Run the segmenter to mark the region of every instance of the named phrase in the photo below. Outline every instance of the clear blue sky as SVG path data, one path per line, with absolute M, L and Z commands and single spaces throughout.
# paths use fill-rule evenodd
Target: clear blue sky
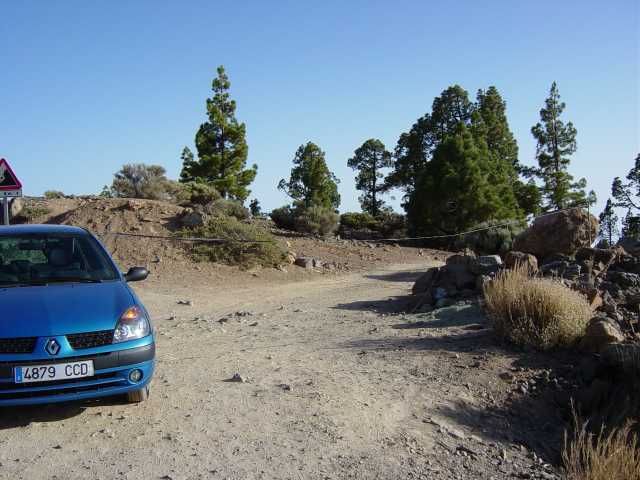
M 536 146 L 529 132 L 554 79 L 567 106 L 564 119 L 573 121 L 578 131 L 578 148 L 569 171 L 577 177 L 585 176 L 603 204 L 609 194 L 612 177 L 625 175 L 640 149 L 640 25 L 638 0 L 590 1 L 348 1 L 307 2 L 245 1 L 19 1 L 1 0 L 0 5 L 0 155 L 8 159 L 25 185 L 25 194 L 38 195 L 49 188 L 76 194 L 97 193 L 123 163 L 142 162 L 163 165 L 174 179 L 180 172 L 179 154 L 185 145 L 192 146 L 194 133 L 204 118 L 204 105 L 217 64 L 224 64 L 230 76 L 239 119 L 247 124 L 250 163 L 257 163 L 260 171 L 252 189 L 267 210 L 288 202 L 276 188 L 277 180 L 288 175 L 295 150 L 302 143 L 313 140 L 326 151 L 328 164 L 341 180 L 342 211 L 358 209 L 352 170 L 345 165 L 348 157 L 366 138 L 378 137 L 392 150 L 400 134 L 429 109 L 434 97 L 451 84 L 459 83 L 474 96 L 477 89 L 495 85 L 508 103 L 508 118 L 519 144 L 521 162 L 532 163 Z

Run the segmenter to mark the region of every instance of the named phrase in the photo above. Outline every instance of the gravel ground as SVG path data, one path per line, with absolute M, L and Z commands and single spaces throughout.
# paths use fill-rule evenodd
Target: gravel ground
M 163 276 L 135 286 L 154 318 L 158 339 L 158 364 L 150 399 L 141 405 L 127 405 L 116 399 L 85 403 L 0 410 L 0 477 L 15 479 L 346 479 L 454 479 L 557 478 L 547 463 L 556 449 L 559 422 L 545 399 L 518 392 L 519 379 L 533 376 L 537 367 L 524 366 L 527 358 L 496 346 L 478 306 L 468 303 L 429 313 L 403 314 L 404 299 L 416 277 L 434 262 L 422 257 L 409 263 L 335 276 L 310 276 L 307 280 L 262 282 L 257 279 L 244 285 L 232 281 L 213 284 L 202 274 Z M 241 381 L 229 381 L 236 373 Z

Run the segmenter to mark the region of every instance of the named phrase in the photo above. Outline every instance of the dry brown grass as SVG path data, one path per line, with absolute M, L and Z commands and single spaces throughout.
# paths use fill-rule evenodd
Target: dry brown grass
M 575 430 L 571 438 L 565 434 L 565 444 L 563 454 L 564 472 L 567 480 L 640 480 L 640 441 L 637 435 L 631 431 L 632 423 L 628 422 L 621 428 L 612 430 L 608 433 L 601 432 L 598 436 L 589 433 L 586 422 L 580 421 L 575 415 Z
M 586 300 L 581 294 L 568 288 L 556 280 L 531 277 L 526 266 L 518 265 L 513 269 L 501 271 L 493 281 L 486 284 L 484 291 L 487 309 L 496 334 L 518 345 L 529 346 L 542 350 L 572 345 L 578 339 L 583 336 L 592 313 Z

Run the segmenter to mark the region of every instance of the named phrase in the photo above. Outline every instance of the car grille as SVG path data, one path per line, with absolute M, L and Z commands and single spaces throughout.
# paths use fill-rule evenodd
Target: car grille
M 103 330 L 105 331 L 100 331 L 85 333 L 67 335 L 66 337 L 72 348 L 76 350 L 92 348 L 112 344 L 114 331 L 112 330 Z
M 24 337 L 20 338 L 6 338 L 0 339 L 0 354 L 25 354 L 32 353 L 35 347 L 37 337 Z

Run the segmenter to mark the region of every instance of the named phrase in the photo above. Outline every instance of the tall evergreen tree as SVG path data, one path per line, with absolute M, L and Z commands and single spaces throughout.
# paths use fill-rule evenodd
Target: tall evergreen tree
M 602 239 L 607 241 L 609 246 L 614 245 L 614 240 L 619 233 L 618 224 L 618 218 L 615 212 L 614 205 L 610 198 L 608 199 L 605 208 L 599 216 L 600 230 L 600 236 Z
M 543 183 L 542 192 L 546 200 L 548 209 L 560 209 L 594 200 L 592 192 L 588 198 L 585 191 L 586 179 L 580 179 L 577 183 L 567 171 L 570 161 L 570 157 L 577 149 L 576 139 L 577 131 L 571 122 L 565 124 L 560 118 L 566 106 L 560 99 L 557 83 L 553 82 L 551 87 L 549 96 L 545 102 L 545 107 L 540 110 L 541 121 L 532 127 L 531 131 L 537 142 L 536 155 L 539 167 L 532 172 L 541 179 Z
M 635 159 L 634 167 L 629 172 L 626 177 L 628 181 L 627 183 L 623 183 L 619 177 L 616 177 L 613 182 L 612 189 L 612 195 L 616 201 L 615 206 L 637 211 L 640 210 L 640 154 L 638 154 Z
M 504 163 L 491 154 L 485 141 L 475 137 L 464 123 L 460 123 L 453 134 L 448 134 L 436 149 L 431 160 L 420 177 L 407 205 L 408 222 L 412 233 L 423 235 L 457 233 L 485 221 L 517 218 L 521 216 L 510 182 L 512 165 Z
M 293 199 L 295 208 L 321 207 L 328 209 L 337 209 L 340 203 L 340 197 L 337 186 L 339 181 L 329 169 L 325 160 L 325 154 L 315 143 L 309 142 L 298 148 L 293 160 L 293 167 L 288 181 L 281 179 L 278 186 L 279 190 L 283 191 Z
M 363 192 L 359 199 L 363 211 L 369 213 L 375 217 L 379 214 L 385 203 L 381 196 L 385 188 L 381 181 L 384 177 L 382 170 L 392 166 L 392 157 L 390 152 L 386 150 L 385 146 L 379 139 L 369 139 L 362 144 L 359 148 L 355 150 L 353 157 L 348 160 L 348 166 L 358 171 L 356 178 L 356 188 Z
M 634 215 L 632 211 L 628 210 L 624 220 L 623 221 L 622 236 L 628 238 L 640 239 L 640 216 Z
M 257 166 L 246 169 L 248 150 L 245 135 L 245 123 L 239 123 L 235 116 L 236 102 L 229 97 L 230 82 L 223 66 L 219 66 L 217 70 L 217 76 L 212 83 L 213 98 L 207 99 L 206 105 L 208 121 L 202 124 L 196 134 L 195 140 L 198 156 L 197 161 L 186 147 L 182 154 L 183 166 L 181 174 L 181 181 L 185 182 L 194 181 L 207 183 L 215 187 L 224 197 L 244 201 L 250 193 L 248 187 L 253 181 L 257 173 Z
M 388 176 L 385 182 L 387 188 L 402 188 L 405 193 L 405 200 L 407 200 L 415 188 L 418 180 L 432 156 L 434 151 L 447 134 L 453 133 L 460 122 L 466 125 L 470 123 L 474 107 L 465 90 L 458 85 L 453 85 L 442 92 L 433 102 L 431 112 L 418 119 L 409 132 L 403 133 L 400 137 L 394 152 L 395 161 L 393 166 L 393 170 Z

